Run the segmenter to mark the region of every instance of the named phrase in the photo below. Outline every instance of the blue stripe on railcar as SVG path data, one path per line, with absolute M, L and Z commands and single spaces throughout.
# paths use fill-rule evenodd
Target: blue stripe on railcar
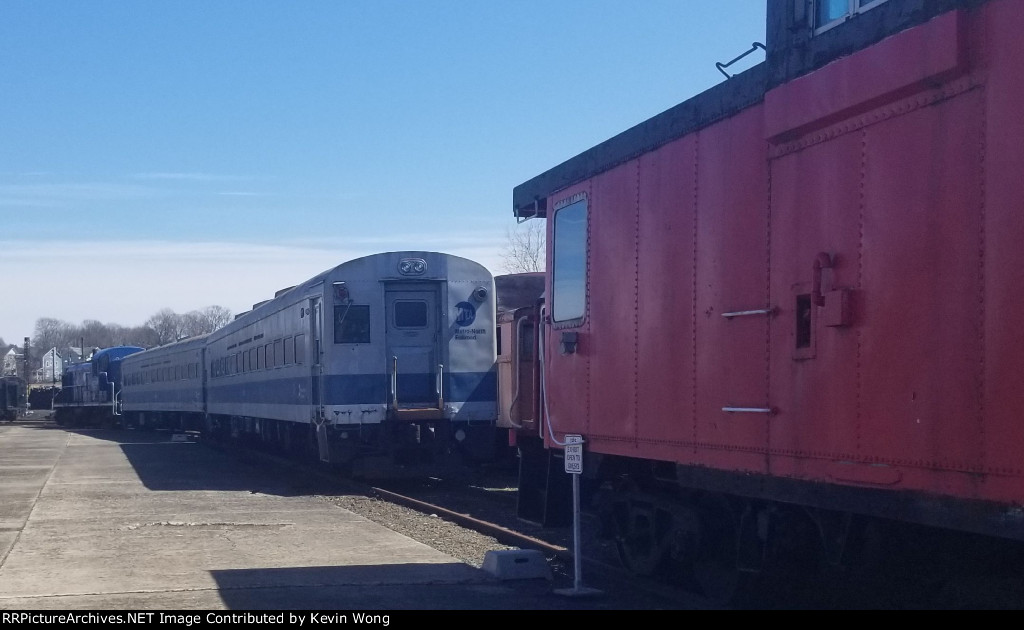
M 224 404 L 242 402 L 261 404 L 287 404 L 306 405 L 311 404 L 310 377 L 291 377 L 243 383 L 214 383 L 210 385 L 212 404 Z M 383 373 L 376 374 L 336 375 L 325 376 L 324 405 L 340 405 L 383 404 L 388 400 L 390 388 L 390 375 Z M 467 402 L 496 402 L 497 374 L 493 371 L 444 374 L 443 384 L 446 401 L 458 403 Z M 433 382 L 433 375 L 404 375 L 409 377 L 420 376 Z
M 123 396 L 125 409 L 131 411 L 133 406 L 145 404 L 186 404 L 201 407 L 201 388 L 197 388 L 147 391 L 134 391 L 129 388 Z

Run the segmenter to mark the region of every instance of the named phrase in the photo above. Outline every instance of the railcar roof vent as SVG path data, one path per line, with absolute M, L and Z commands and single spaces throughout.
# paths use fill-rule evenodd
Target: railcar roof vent
M 248 314 L 251 311 L 244 311 L 246 312 L 242 312 L 235 315 L 234 319 L 236 320 Z
M 253 304 L 252 309 L 253 310 L 271 301 L 272 300 L 264 300 L 257 303 Z
M 293 286 L 282 289 L 277 291 L 274 296 L 275 298 L 278 297 L 294 288 L 295 288 L 294 284 Z

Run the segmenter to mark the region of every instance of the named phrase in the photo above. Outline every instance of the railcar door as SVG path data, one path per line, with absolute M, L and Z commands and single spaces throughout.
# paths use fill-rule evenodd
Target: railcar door
M 330 461 L 328 442 L 326 418 L 323 403 L 323 372 L 322 349 L 322 314 L 321 299 L 313 296 L 310 300 L 310 345 L 309 350 L 311 377 L 310 383 L 312 418 L 317 434 L 317 441 L 320 460 L 326 462 Z
M 441 404 L 439 381 L 439 313 L 438 306 L 440 298 L 438 285 L 393 285 L 385 291 L 386 317 L 386 343 L 389 373 L 391 378 L 390 404 L 394 410 L 411 409 L 438 408 Z

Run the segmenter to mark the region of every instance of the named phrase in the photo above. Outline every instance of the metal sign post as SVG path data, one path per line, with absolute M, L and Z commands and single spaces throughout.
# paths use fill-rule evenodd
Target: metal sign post
M 564 450 L 564 462 L 565 472 L 573 475 L 573 527 L 574 549 L 573 555 L 574 561 L 574 586 L 570 589 L 558 589 L 554 592 L 562 595 L 585 596 L 599 594 L 601 590 L 585 587 L 582 583 L 582 563 L 580 535 L 580 500 L 579 477 L 582 472 L 583 452 L 583 437 L 579 435 L 567 435 Z

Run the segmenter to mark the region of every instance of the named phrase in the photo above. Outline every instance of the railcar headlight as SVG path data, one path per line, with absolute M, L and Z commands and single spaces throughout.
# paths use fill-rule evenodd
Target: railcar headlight
M 406 258 L 399 261 L 398 269 L 400 274 L 410 276 L 423 275 L 426 271 L 427 265 L 425 260 L 418 258 Z
M 472 295 L 475 300 L 479 302 L 483 302 L 487 298 L 488 294 L 488 290 L 483 286 L 475 288 Z

